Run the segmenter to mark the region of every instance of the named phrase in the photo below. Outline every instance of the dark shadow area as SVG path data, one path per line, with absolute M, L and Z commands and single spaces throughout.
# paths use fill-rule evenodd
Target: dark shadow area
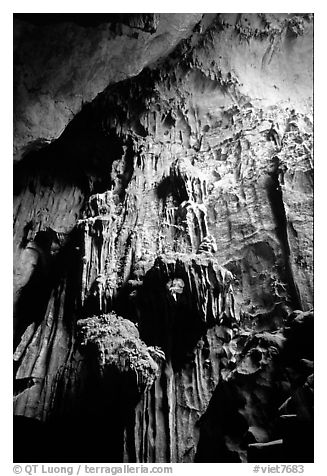
M 54 238 L 52 230 L 42 231 L 37 234 L 32 246 L 37 246 L 40 257 L 29 280 L 20 292 L 15 310 L 14 319 L 16 326 L 14 338 L 14 349 L 16 348 L 24 332 L 31 323 L 40 324 L 45 317 L 50 298 L 52 292 L 56 292 L 62 282 L 65 281 L 66 290 L 64 306 L 64 314 L 68 320 L 67 325 L 72 326 L 71 317 L 76 309 L 76 306 L 80 306 L 79 299 L 81 283 L 81 262 L 80 249 L 81 237 L 79 229 L 74 229 L 68 237 L 66 243 L 55 255 L 51 255 L 50 250 Z M 19 365 L 16 361 L 15 366 Z
M 215 463 L 234 463 L 241 462 L 238 453 L 231 450 L 228 444 L 228 439 L 237 437 L 246 433 L 248 425 L 245 419 L 238 410 L 245 407 L 246 401 L 244 397 L 226 382 L 222 381 L 215 390 L 206 413 L 202 416 L 199 423 L 200 429 L 200 437 L 194 461 L 200 463 L 206 462 Z
M 32 387 L 35 383 L 34 379 L 32 377 L 28 377 L 26 378 L 22 378 L 14 380 L 13 391 L 14 396 L 18 395 L 24 391 L 25 390 Z
M 122 172 L 117 175 L 116 183 L 115 184 L 114 193 L 117 194 L 121 202 L 123 202 L 126 193 L 126 189 L 133 175 L 134 169 L 134 158 L 135 154 L 132 140 L 130 136 L 126 140 L 126 151 L 124 157 L 124 167 Z
M 272 441 L 265 443 L 257 443 L 249 429 L 247 421 L 242 415 L 242 410 L 245 410 L 246 400 L 242 395 L 242 377 L 239 375 L 237 386 L 232 382 L 220 382 L 210 402 L 208 409 L 200 421 L 200 438 L 195 459 L 195 462 L 206 462 L 218 463 L 241 462 L 238 453 L 233 451 L 230 441 L 235 441 L 245 453 L 248 462 L 255 463 L 298 463 L 313 462 L 313 423 L 295 415 L 288 418 L 278 416 L 278 401 L 277 394 L 275 405 L 271 404 L 267 410 L 270 414 L 270 424 L 274 428 Z M 254 389 L 257 383 L 253 382 Z
M 278 158 L 276 158 L 275 165 L 275 170 L 270 173 L 267 179 L 266 184 L 267 195 L 269 200 L 276 226 L 276 234 L 280 242 L 284 257 L 285 267 L 285 275 L 288 283 L 294 309 L 302 309 L 300 294 L 294 278 L 290 261 L 290 251 L 287 228 L 287 220 L 284 205 L 282 192 L 279 180 L 278 162 Z
M 85 27 L 94 27 L 106 23 L 111 23 L 113 26 L 119 23 L 127 25 L 134 28 L 138 28 L 151 33 L 155 32 L 154 21 L 154 14 L 148 13 L 139 14 L 133 13 L 16 13 L 13 15 L 15 20 L 25 21 L 37 26 L 47 26 L 67 22 L 73 23 Z
M 283 357 L 288 365 L 294 366 L 296 362 L 302 359 L 306 359 L 308 361 L 314 361 L 314 322 L 313 311 L 308 311 L 300 314 L 296 311 L 289 316 L 286 329 L 284 330 L 287 341 L 283 350 Z
M 272 362 L 271 371 L 267 372 L 263 366 L 262 376 L 256 372 L 244 374 L 240 371 L 233 373 L 228 380 L 221 380 L 216 388 L 207 410 L 199 421 L 200 437 L 195 462 L 241 462 L 238 455 L 242 450 L 249 463 L 305 463 L 314 461 L 314 427 L 313 360 L 313 313 L 296 311 L 288 317 L 284 331 L 285 343 Z M 239 342 L 244 353 L 250 352 L 252 356 L 257 343 L 264 335 L 274 339 L 274 333 L 257 333 L 247 344 Z M 256 405 L 258 413 L 251 414 L 250 408 Z M 260 434 L 260 426 L 266 431 Z M 232 451 L 233 445 L 237 451 Z
M 77 462 L 86 463 L 121 463 L 123 460 L 124 444 L 128 451 L 131 462 L 136 461 L 134 436 L 135 414 L 135 407 L 140 397 L 137 387 L 135 375 L 131 374 L 123 374 L 113 367 L 107 369 L 104 375 L 100 376 L 97 368 L 88 365 L 88 369 L 84 369 L 83 382 L 81 388 L 77 389 L 77 394 L 71 394 L 71 402 L 68 395 L 62 393 L 67 382 L 62 381 L 57 388 L 53 414 L 46 423 L 23 417 L 14 417 L 14 462 L 59 463 Z
M 186 187 L 185 181 L 181 175 L 173 173 L 169 174 L 171 175 L 165 177 L 158 185 L 156 189 L 156 193 L 158 198 L 162 200 L 166 200 L 168 196 L 172 196 L 174 201 L 176 205 L 180 205 L 184 201 L 188 200 L 189 196 Z
M 167 360 L 171 360 L 175 371 L 179 370 L 193 355 L 192 351 L 201 337 L 206 333 L 208 323 L 204 322 L 198 311 L 196 297 L 189 287 L 187 274 L 183 265 L 176 265 L 175 269 L 168 270 L 159 257 L 151 269 L 146 273 L 135 294 L 131 296 L 131 290 L 126 286 L 114 306 L 118 314 L 128 318 L 137 316 L 140 335 L 141 339 L 149 346 L 159 346 L 165 353 Z M 174 298 L 167 287 L 167 283 L 174 279 L 181 279 L 185 284 L 184 292 Z
M 18 195 L 23 187 L 30 186 L 32 190 L 38 177 L 42 183 L 50 186 L 56 181 L 63 184 L 70 184 L 78 186 L 87 193 L 101 193 L 109 189 L 112 185 L 110 176 L 113 162 L 122 158 L 125 146 L 131 151 L 131 137 L 146 137 L 149 133 L 141 120 L 142 116 L 147 110 L 149 101 L 155 99 L 154 86 L 156 78 L 160 75 L 159 71 L 144 69 L 138 76 L 110 85 L 91 102 L 82 104 L 81 109 L 68 124 L 60 137 L 50 144 L 46 140 L 36 139 L 33 143 L 26 146 L 22 159 L 14 165 L 14 195 Z M 36 17 L 40 14 L 31 14 Z
M 19 162 L 14 165 L 14 195 L 18 195 L 24 187 L 29 187 L 31 191 L 35 190 L 35 182 L 40 181 L 41 185 L 51 187 L 56 182 L 63 185 L 73 185 L 78 187 L 86 193 L 100 193 L 110 188 L 111 184 L 110 178 L 112 162 L 117 159 L 121 158 L 123 152 L 122 142 L 112 130 L 105 135 L 96 129 L 89 129 L 88 124 L 77 120 L 78 124 L 69 126 L 58 140 L 44 149 L 29 153 Z

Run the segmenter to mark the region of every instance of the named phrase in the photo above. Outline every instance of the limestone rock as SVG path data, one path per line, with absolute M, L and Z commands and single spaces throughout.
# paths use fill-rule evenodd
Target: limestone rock
M 17 15 L 15 21 L 14 52 L 15 58 L 15 155 L 17 159 L 31 150 L 40 148 L 59 137 L 69 122 L 81 109 L 84 104 L 91 101 L 110 84 L 115 83 L 136 75 L 146 66 L 150 65 L 170 53 L 180 40 L 188 36 L 197 22 L 201 20 L 202 14 L 135 14 L 133 19 L 112 15 L 95 18 L 94 23 L 88 15 L 76 15 L 72 14 L 57 20 L 45 15 L 42 22 L 42 14 L 35 15 Z
M 14 167 L 14 318 L 15 322 L 14 383 L 14 410 L 18 432 L 31 431 L 33 439 L 28 458 L 32 461 L 115 462 L 204 462 L 289 461 L 312 461 L 313 381 L 313 216 L 312 16 L 307 14 L 130 14 L 114 17 L 57 17 L 39 20 L 17 17 L 15 75 L 15 149 L 20 160 Z M 26 461 L 27 451 L 17 436 L 16 461 Z M 98 440 L 99 427 L 106 429 L 106 438 Z
M 103 372 L 103 368 L 113 366 L 117 368 L 121 372 L 132 372 L 136 374 L 137 385 L 141 388 L 146 388 L 151 386 L 159 373 L 159 368 L 152 355 L 165 359 L 165 356 L 160 349 L 151 348 L 151 352 L 139 338 L 139 334 L 135 326 L 128 320 L 121 318 L 113 313 L 106 315 L 81 320 L 77 323 L 80 330 L 81 340 L 81 346 L 87 348 L 91 347 L 95 349 L 100 372 Z

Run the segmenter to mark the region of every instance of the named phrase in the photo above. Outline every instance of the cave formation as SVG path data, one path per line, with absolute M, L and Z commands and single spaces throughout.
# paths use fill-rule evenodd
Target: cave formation
M 313 14 L 201 14 L 14 14 L 14 461 L 19 462 L 313 462 Z

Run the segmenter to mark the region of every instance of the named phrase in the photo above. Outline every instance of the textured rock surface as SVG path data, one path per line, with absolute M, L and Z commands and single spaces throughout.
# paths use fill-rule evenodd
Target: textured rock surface
M 246 326 L 228 344 L 233 356 L 224 370 L 223 377 L 216 389 L 207 411 L 201 422 L 201 436 L 195 461 L 228 462 L 262 462 L 269 461 L 274 462 L 311 461 L 313 451 L 313 377 L 312 373 L 313 343 L 313 312 L 290 314 L 284 326 L 273 332 L 264 331 L 258 332 L 249 331 Z
M 96 359 L 97 364 L 101 373 L 104 373 L 107 368 L 117 368 L 120 373 L 132 373 L 140 389 L 151 387 L 159 372 L 159 368 L 156 361 L 160 361 L 165 359 L 165 355 L 159 348 L 151 347 L 148 348 L 139 338 L 139 334 L 135 325 L 128 320 L 111 313 L 110 315 L 105 315 L 98 317 L 93 317 L 78 321 L 78 325 L 80 329 L 81 343 L 81 347 L 86 347 Z
M 15 25 L 14 46 L 15 64 L 15 155 L 17 159 L 30 150 L 41 147 L 59 137 L 69 122 L 85 103 L 90 101 L 108 85 L 138 74 L 146 66 L 169 54 L 182 38 L 186 38 L 200 19 L 201 14 L 136 14 L 131 17 L 120 15 L 97 15 L 93 21 L 88 15 L 68 15 L 62 20 L 46 15 L 39 14 L 32 16 L 18 15 Z
M 312 15 L 242 14 L 169 15 L 128 17 L 86 25 L 57 22 L 43 27 L 20 18 L 16 31 L 18 39 L 30 32 L 31 41 L 18 46 L 17 81 L 16 149 L 20 155 L 33 143 L 32 150 L 15 167 L 14 237 L 15 409 L 18 460 L 125 461 L 151 462 L 234 461 L 312 461 L 312 311 L 313 300 L 312 215 L 313 187 L 312 134 Z M 18 436 L 29 429 L 38 443 L 24 453 Z M 42 32 L 42 55 L 22 55 Z M 93 440 L 100 423 L 108 428 L 106 443 Z M 62 435 L 64 427 L 76 429 L 74 443 Z M 59 49 L 69 31 L 72 46 L 68 51 Z M 21 78 L 36 68 L 28 87 Z M 144 363 L 152 377 L 142 385 Z M 38 146 L 57 138 L 61 137 L 39 151 Z M 43 77 L 37 62 L 47 69 Z M 52 76 L 50 65 L 59 71 Z

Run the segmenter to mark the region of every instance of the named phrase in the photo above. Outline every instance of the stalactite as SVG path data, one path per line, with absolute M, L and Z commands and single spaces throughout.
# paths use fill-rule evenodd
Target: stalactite
M 297 346 L 307 332 L 311 336 L 313 295 L 312 288 L 312 130 L 310 54 L 313 18 L 304 15 L 264 14 L 173 14 L 165 27 L 162 14 L 137 14 L 111 25 L 83 27 L 83 34 L 76 25 L 71 28 L 82 41 L 75 71 L 77 80 L 85 74 L 83 39 L 87 29 L 95 42 L 89 49 L 90 64 L 99 55 L 96 30 L 106 52 L 107 42 L 114 45 L 107 58 L 90 70 L 95 78 L 86 80 L 88 93 L 81 107 L 71 103 L 79 90 L 71 73 L 72 91 L 61 93 L 63 78 L 53 77 L 57 97 L 71 105 L 75 115 L 53 143 L 28 154 L 15 167 L 14 244 L 15 266 L 15 416 L 23 429 L 27 418 L 42 421 L 35 431 L 37 438 L 31 455 L 41 458 L 36 448 L 43 447 L 46 460 L 132 462 L 256 461 L 262 451 L 264 461 L 286 454 L 310 460 L 312 369 L 310 348 Z M 26 123 L 17 146 L 20 151 L 35 139 L 35 117 L 27 106 Z M 67 113 L 60 113 L 56 124 L 39 127 L 46 141 L 57 137 L 59 124 L 67 124 Z M 296 434 L 285 423 L 294 408 L 299 436 L 307 434 L 300 454 L 295 451 Z M 32 93 L 41 110 L 53 87 L 43 94 Z M 106 429 L 105 440 L 94 437 L 101 427 Z M 144 67 L 144 43 L 148 49 L 148 67 Z M 60 111 L 60 99 L 56 100 L 51 111 Z M 114 58 L 109 72 L 102 67 Z M 17 457 L 25 461 L 26 452 Z

